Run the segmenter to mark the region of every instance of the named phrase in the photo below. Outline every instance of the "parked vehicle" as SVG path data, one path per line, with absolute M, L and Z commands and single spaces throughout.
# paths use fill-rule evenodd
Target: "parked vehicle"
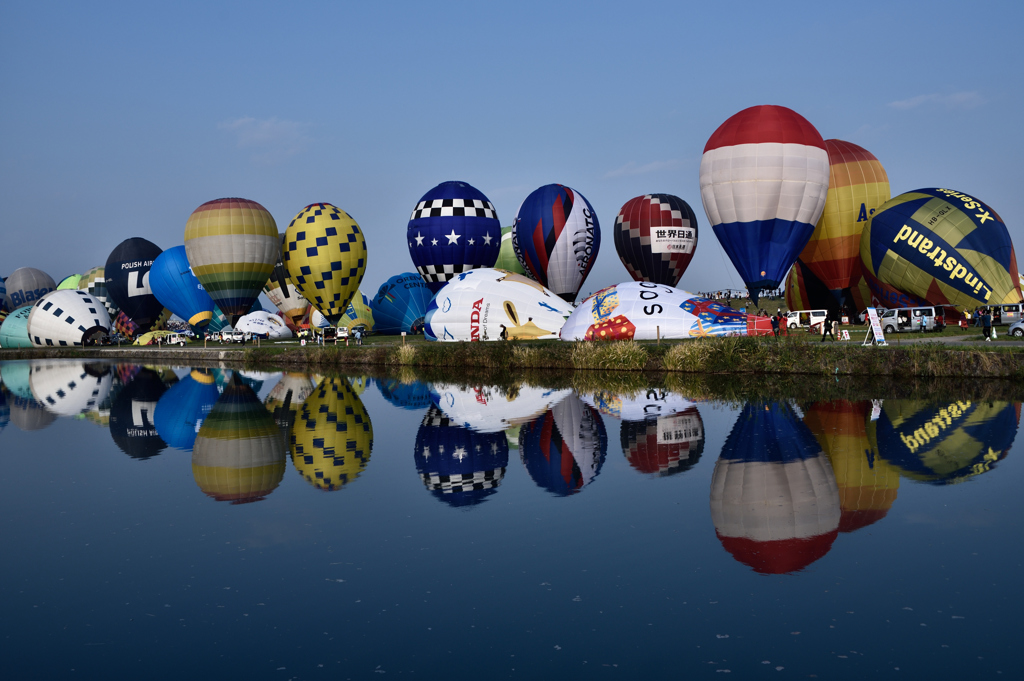
M 785 322 L 788 329 L 806 328 L 822 324 L 827 319 L 827 310 L 822 309 L 820 310 L 800 310 L 787 312 L 785 316 Z
M 880 315 L 880 323 L 885 334 L 890 334 L 906 332 L 940 331 L 945 328 L 945 315 L 942 307 L 930 307 L 922 307 L 906 308 L 887 310 Z
M 1005 304 L 1003 305 L 995 305 L 991 306 L 993 326 L 1002 325 L 1012 325 L 1024 320 L 1022 316 L 1022 304 Z
M 858 324 L 868 324 L 867 312 L 867 308 L 858 313 L 857 318 Z M 876 309 L 879 319 L 888 308 L 881 307 L 877 307 Z
M 168 335 L 165 339 L 165 344 L 172 345 L 176 344 L 182 347 L 186 345 L 188 338 L 185 333 L 175 333 Z
M 1018 321 L 1010 326 L 1008 330 L 1009 334 L 1015 337 L 1024 337 L 1024 321 Z

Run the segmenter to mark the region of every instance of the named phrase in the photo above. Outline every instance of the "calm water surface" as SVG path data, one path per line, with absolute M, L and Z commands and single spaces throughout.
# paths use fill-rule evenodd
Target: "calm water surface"
M 632 396 L 522 386 L 516 390 L 369 379 L 40 361 L 0 363 L 3 391 L 0 407 L 0 514 L 5 548 L 0 566 L 0 676 L 7 678 L 224 678 L 325 679 L 400 677 L 463 679 L 560 677 L 621 679 L 734 675 L 738 678 L 962 678 L 1020 674 L 1022 475 L 1018 403 L 969 401 L 701 402 L 656 390 Z

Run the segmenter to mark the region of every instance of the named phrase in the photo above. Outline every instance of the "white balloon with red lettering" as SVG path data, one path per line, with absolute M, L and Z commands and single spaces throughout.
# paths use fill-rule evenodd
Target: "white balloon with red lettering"
M 478 432 L 498 432 L 527 423 L 546 412 L 571 394 L 571 389 L 554 389 L 529 386 L 514 386 L 506 389 L 495 386 L 481 386 L 463 387 L 455 384 L 435 383 L 430 385 L 431 399 L 454 423 Z
M 573 311 L 573 306 L 528 277 L 499 269 L 481 268 L 458 274 L 436 294 L 428 307 L 425 318 L 424 335 L 428 341 L 495 341 L 504 338 L 513 340 L 557 339 L 559 331 Z

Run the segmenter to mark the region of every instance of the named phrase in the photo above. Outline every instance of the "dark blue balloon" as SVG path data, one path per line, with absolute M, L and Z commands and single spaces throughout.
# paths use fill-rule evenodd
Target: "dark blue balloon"
M 504 475 L 508 464 L 508 442 L 504 432 L 490 433 L 475 432 L 455 424 L 436 406 L 430 407 L 417 433 L 414 456 L 417 469 L 425 486 L 438 499 L 453 506 L 460 507 L 477 505 L 493 494 Z
M 538 486 L 557 496 L 568 496 L 577 493 L 598 475 L 606 457 L 607 447 L 607 434 L 598 411 L 582 402 L 577 396 L 571 395 L 540 417 L 521 427 L 519 437 L 520 456 L 530 476 Z
M 412 214 L 407 229 L 407 240 L 414 265 L 432 292 L 436 293 L 456 274 L 476 268 L 493 267 L 500 252 L 501 226 L 493 206 L 484 194 L 467 183 L 455 181 L 440 183 L 422 197 Z
M 134 375 L 125 376 L 125 384 L 111 406 L 109 428 L 113 440 L 124 453 L 135 459 L 147 459 L 157 455 L 167 446 L 158 433 L 152 421 L 156 406 L 167 389 L 159 374 L 155 371 L 145 368 L 138 368 Z
M 396 275 L 387 280 L 379 289 L 371 304 L 374 321 L 374 332 L 385 334 L 399 334 L 403 332 L 416 334 L 422 331 L 427 308 L 432 298 L 433 294 L 419 274 L 410 272 Z
M 161 304 L 194 327 L 200 328 L 208 325 L 213 315 L 214 302 L 192 271 L 186 255 L 185 247 L 181 245 L 163 252 L 154 260 L 149 273 L 150 288 Z
M 417 381 L 410 383 L 403 383 L 395 379 L 377 379 L 375 382 L 383 397 L 396 406 L 406 409 L 414 410 L 425 409 L 431 406 L 432 402 L 430 391 L 427 384 Z
M 782 463 L 817 458 L 823 451 L 811 431 L 788 404 L 781 402 L 764 403 L 748 402 L 741 412 L 723 447 L 720 458 L 725 460 L 751 462 Z
M 219 392 L 214 377 L 211 372 L 196 369 L 171 387 L 158 401 L 153 418 L 153 424 L 162 440 L 170 446 L 178 449 L 191 450 L 193 446 L 200 427 L 219 397 Z
M 128 336 L 138 336 L 154 329 L 163 321 L 164 306 L 153 293 L 150 284 L 150 272 L 153 261 L 162 253 L 162 249 L 145 239 L 136 237 L 124 241 L 114 248 L 106 261 L 104 270 L 108 295 L 121 311 L 113 321 L 119 331 Z

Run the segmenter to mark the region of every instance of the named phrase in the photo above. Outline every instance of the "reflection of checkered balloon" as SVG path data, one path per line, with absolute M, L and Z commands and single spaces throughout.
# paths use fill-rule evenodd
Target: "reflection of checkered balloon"
M 355 220 L 342 210 L 326 202 L 306 206 L 289 224 L 282 249 L 282 260 L 291 280 L 306 299 L 335 326 L 339 321 L 357 290 L 365 272 L 367 254 L 364 236 Z

